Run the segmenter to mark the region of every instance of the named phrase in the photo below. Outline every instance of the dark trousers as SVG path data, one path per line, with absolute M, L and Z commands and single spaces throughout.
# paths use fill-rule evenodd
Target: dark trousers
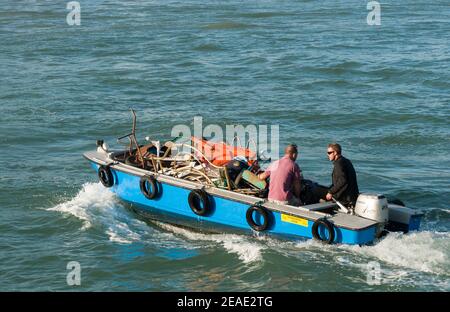
M 316 185 L 316 186 L 313 190 L 315 196 L 318 200 L 321 199 L 326 199 L 326 195 L 328 192 L 328 188 L 321 185 Z
M 302 183 L 302 189 L 300 198 L 302 202 L 306 205 L 318 203 L 320 199 L 325 199 L 326 195 L 328 191 L 328 188 L 320 185 L 312 181 L 308 180 L 303 180 Z

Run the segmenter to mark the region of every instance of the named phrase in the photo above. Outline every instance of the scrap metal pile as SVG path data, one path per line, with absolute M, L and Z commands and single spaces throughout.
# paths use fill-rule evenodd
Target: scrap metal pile
M 129 165 L 139 167 L 157 174 L 162 174 L 199 183 L 206 186 L 221 188 L 240 193 L 261 197 L 267 197 L 267 183 L 258 178 L 257 174 L 260 169 L 256 154 L 248 148 L 236 147 L 222 142 L 214 143 L 201 138 L 191 137 L 190 144 L 176 142 L 179 138 L 168 141 L 163 144 L 158 141 L 151 141 L 147 138 L 149 144 L 139 145 L 135 137 L 136 116 L 133 110 L 133 128 L 130 134 L 117 138 L 120 144 L 124 138 L 129 138 L 128 150 L 115 159 Z

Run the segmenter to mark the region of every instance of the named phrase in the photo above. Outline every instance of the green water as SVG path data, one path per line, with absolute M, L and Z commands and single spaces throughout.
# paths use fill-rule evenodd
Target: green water
M 64 1 L 0 1 L 0 200 L 0 290 L 70 290 L 93 291 L 121 290 L 172 291 L 357 291 L 361 290 L 382 291 L 450 290 L 449 230 L 450 176 L 450 13 L 447 1 L 423 1 L 381 2 L 381 26 L 367 26 L 367 3 L 363 1 L 94 1 L 81 0 L 81 26 L 69 26 L 66 22 L 67 9 Z M 325 155 L 327 142 L 339 141 L 356 168 L 361 191 L 382 193 L 400 198 L 409 206 L 426 211 L 421 232 L 405 235 L 392 233 L 375 245 L 366 247 L 326 246 L 313 241 L 298 242 L 227 234 L 202 234 L 157 223 L 145 223 L 128 210 L 126 206 L 100 185 L 81 153 L 94 149 L 95 139 L 104 139 L 114 147 L 116 138 L 130 132 L 129 106 L 138 112 L 138 137 L 169 138 L 174 124 L 192 125 L 194 116 L 202 116 L 204 124 L 280 125 L 280 146 L 296 142 L 300 149 L 299 163 L 305 176 L 324 184 L 329 184 L 332 167 Z M 66 280 L 68 261 L 79 261 L 81 268 L 81 286 L 68 286 Z M 367 264 L 373 261 L 380 263 L 382 280 L 380 285 L 367 284 Z

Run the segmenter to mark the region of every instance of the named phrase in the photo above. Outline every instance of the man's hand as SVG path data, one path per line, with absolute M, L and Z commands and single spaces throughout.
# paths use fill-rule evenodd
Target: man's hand
M 331 193 L 327 193 L 326 196 L 326 200 L 331 201 L 332 199 L 332 194 Z
M 258 177 L 260 180 L 266 180 L 268 176 L 269 176 L 267 172 L 263 172 L 259 174 Z

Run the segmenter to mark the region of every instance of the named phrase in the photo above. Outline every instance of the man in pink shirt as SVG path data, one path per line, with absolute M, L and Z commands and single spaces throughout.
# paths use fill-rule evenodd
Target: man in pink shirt
M 298 155 L 297 145 L 290 144 L 285 149 L 285 155 L 280 159 L 270 164 L 266 171 L 258 175 L 259 179 L 264 180 L 270 176 L 269 193 L 268 197 L 269 201 L 275 202 L 281 204 L 300 205 L 300 191 L 302 175 L 299 167 L 295 162 Z

